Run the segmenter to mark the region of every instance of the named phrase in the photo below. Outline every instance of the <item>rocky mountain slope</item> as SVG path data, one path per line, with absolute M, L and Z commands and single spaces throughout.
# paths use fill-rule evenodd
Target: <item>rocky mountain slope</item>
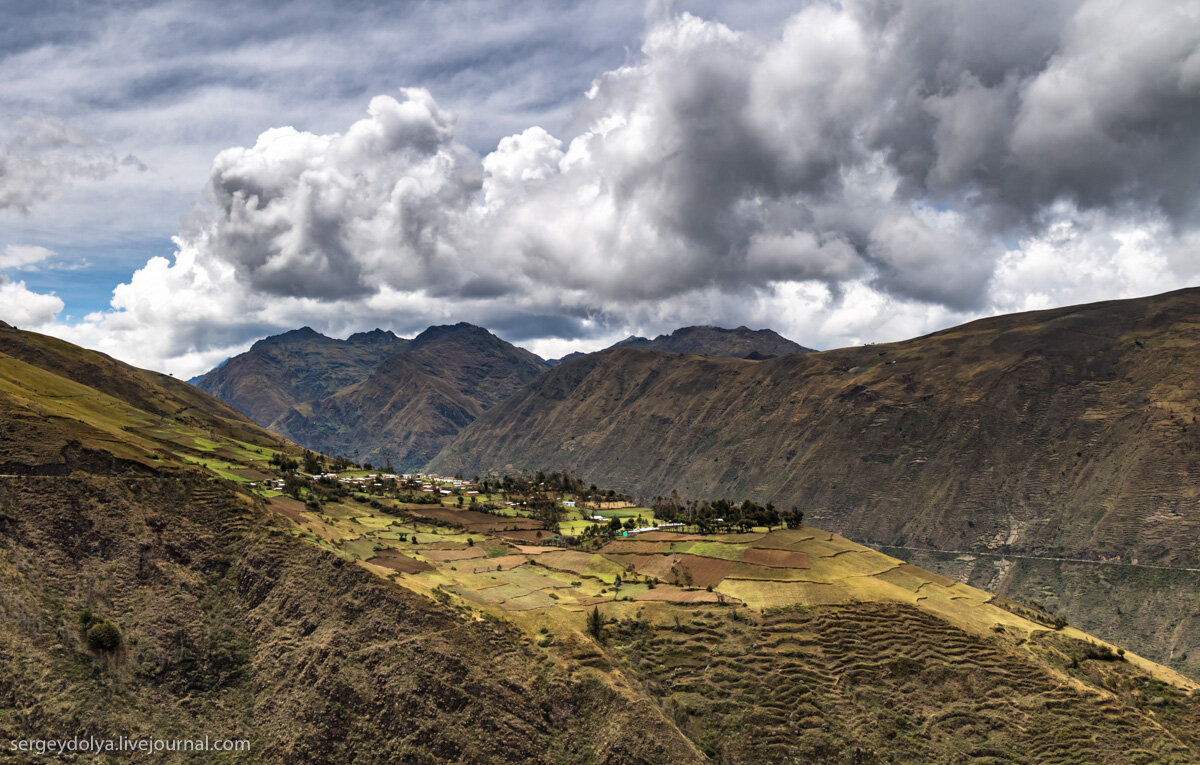
M 297 404 L 323 397 L 364 379 L 385 359 L 407 347 L 408 341 L 383 330 L 355 334 L 344 340 L 326 337 L 307 327 L 259 340 L 248 351 L 233 358 L 191 382 L 201 389 L 225 401 L 260 425 L 268 426 Z
M 292 408 L 272 423 L 271 429 L 319 452 L 347 455 L 381 464 L 388 462 L 401 471 L 420 467 L 457 433 L 492 406 L 545 372 L 548 363 L 531 353 L 506 342 L 482 328 L 462 323 L 451 326 L 433 326 L 413 339 L 406 349 L 388 358 L 364 379 L 331 394 Z
M 508 343 L 480 327 L 463 323 L 432 327 L 410 341 L 380 329 L 339 340 L 327 337 L 307 327 L 260 340 L 251 348 L 191 382 L 227 402 L 258 423 L 315 451 L 351 456 L 375 463 L 392 463 L 396 469 L 414 469 L 426 463 L 463 428 L 495 404 L 533 380 L 553 364 Z M 614 346 L 683 353 L 744 358 L 766 358 L 809 350 L 768 330 L 686 327 L 653 340 L 633 336 Z
M 769 329 L 751 330 L 743 326 L 732 329 L 710 326 L 690 326 L 678 329 L 668 335 L 659 335 L 653 339 L 637 336 L 631 336 L 608 347 L 604 351 L 625 347 L 666 352 L 710 356 L 726 356 L 738 358 L 763 359 L 794 353 L 807 353 L 813 351 L 790 340 Z M 550 363 L 556 365 L 588 354 L 576 351 Z
M 1128 624 L 1149 606 L 1147 565 L 1168 567 L 1168 574 L 1191 577 L 1184 569 L 1200 568 L 1200 499 L 1190 478 L 1200 472 L 1200 289 L 1157 296 L 985 319 L 914 340 L 759 361 L 681 356 L 622 349 L 570 360 L 481 417 L 430 463 L 430 469 L 474 474 L 496 469 L 568 470 L 647 497 L 676 490 L 686 497 L 726 496 L 800 507 L 819 523 L 858 540 L 902 548 L 998 554 L 989 585 L 1031 594 L 1071 612 L 1080 598 L 1101 601 L 1101 614 L 1083 624 L 1104 627 L 1109 638 L 1136 638 Z M 1146 637 L 1142 650 L 1196 674 L 1200 669 L 1200 625 L 1194 615 L 1200 595 L 1192 577 L 1178 593 L 1169 632 Z M 1064 561 L 1108 561 L 1136 568 L 1114 568 L 1083 590 L 1071 590 L 1060 580 L 1006 574 L 1015 561 L 1004 554 Z M 1099 598 L 1099 581 L 1106 581 L 1108 599 Z

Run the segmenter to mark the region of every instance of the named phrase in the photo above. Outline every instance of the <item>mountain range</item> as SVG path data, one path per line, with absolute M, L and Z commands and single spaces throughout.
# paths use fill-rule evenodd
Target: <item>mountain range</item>
M 1196 678 L 1200 673 L 1200 507 L 1187 477 L 1200 471 L 1196 416 L 1200 291 L 1184 290 L 1164 295 L 990 318 L 900 343 L 777 355 L 795 345 L 769 332 L 690 327 L 650 340 L 631 338 L 605 351 L 568 357 L 551 367 L 468 325 L 441 328 L 418 363 L 402 353 L 340 390 L 297 404 L 267 425 L 309 447 L 392 461 L 398 466 L 469 475 L 522 470 L 565 470 L 645 498 L 677 492 L 682 499 L 721 496 L 797 507 L 830 529 L 948 576 L 1059 612 L 1084 628 L 1129 645 Z M 290 333 L 264 342 L 209 374 L 227 380 Z M 490 374 L 477 374 L 453 359 L 459 354 L 489 360 Z M 503 383 L 485 398 L 474 380 L 492 380 L 498 368 Z M 314 347 L 350 345 L 324 337 Z M 275 374 L 285 382 L 286 363 Z
M 342 340 L 326 337 L 307 327 L 257 341 L 251 348 L 191 382 L 227 402 L 258 423 L 315 451 L 350 456 L 359 461 L 393 465 L 398 470 L 414 470 L 423 466 L 462 429 L 488 409 L 546 372 L 553 364 L 472 324 L 434 326 L 409 341 L 380 328 Z M 632 337 L 612 347 L 634 346 L 683 353 L 762 358 L 808 350 L 768 330 L 690 327 L 650 340 Z
M 998 599 L 811 526 L 708 538 L 670 532 L 576 551 L 516 543 L 446 525 L 477 524 L 482 513 L 361 496 L 310 498 L 318 510 L 264 488 L 301 449 L 251 423 L 218 400 L 180 382 L 35 333 L 0 328 L 0 648 L 0 740 L 8 743 L 81 731 L 93 739 L 195 736 L 248 740 L 252 748 L 229 761 L 653 763 L 800 761 L 1194 761 L 1200 753 L 1200 686 L 1178 674 L 1018 604 Z M 684 567 L 686 578 L 730 575 L 716 587 L 652 584 Z M 646 355 L 626 348 L 596 358 Z M 444 520 L 419 524 L 418 512 Z M 428 571 L 437 562 L 453 579 Z M 470 559 L 488 574 L 466 571 Z

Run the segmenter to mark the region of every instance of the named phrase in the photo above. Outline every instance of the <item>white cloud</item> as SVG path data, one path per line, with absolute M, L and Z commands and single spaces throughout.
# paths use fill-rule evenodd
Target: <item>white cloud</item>
M 1200 41 L 1200 24 L 1152 24 L 1105 0 L 989 7 L 917 0 L 899 5 L 810 5 L 795 13 L 774 39 L 761 40 L 686 14 L 657 14 L 639 56 L 597 78 L 579 106 L 568 137 L 535 126 L 503 139 L 483 158 L 460 142 L 456 118 L 423 88 L 370 99 L 366 116 L 334 134 L 285 127 L 264 131 L 251 147 L 226 149 L 211 163 L 207 208 L 179 234 L 175 259 L 154 258 L 113 293 L 112 308 L 59 331 L 141 364 L 192 374 L 265 333 L 307 324 L 335 334 L 381 325 L 407 333 L 441 321 L 471 320 L 558 353 L 566 341 L 662 332 L 690 322 L 773 326 L 805 345 L 825 346 L 908 336 L 1002 310 L 1165 290 L 1193 282 L 1200 175 L 1177 172 L 1182 158 L 1200 158 L 1193 53 Z
M 13 326 L 23 329 L 46 331 L 51 323 L 64 306 L 63 301 L 56 296 L 37 293 L 27 289 L 24 281 L 13 281 L 0 274 L 0 319 Z
M 80 180 L 100 180 L 124 167 L 146 170 L 145 166 L 132 155 L 120 159 L 103 143 L 68 126 L 58 117 L 25 115 L 13 124 L 0 158 L 0 210 L 13 209 L 28 215 L 35 204 L 50 198 L 69 185 Z
M 7 245 L 0 255 L 0 270 L 25 267 L 39 263 L 55 255 L 53 251 L 40 246 L 26 245 Z

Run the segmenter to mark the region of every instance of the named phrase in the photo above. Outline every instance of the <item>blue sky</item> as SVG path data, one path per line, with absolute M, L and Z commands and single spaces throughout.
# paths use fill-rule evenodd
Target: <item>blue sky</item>
M 694 323 L 769 326 L 813 347 L 902 338 L 981 315 L 1173 289 L 1195 283 L 1200 174 L 1179 171 L 1200 164 L 1200 19 L 1194 3 L 1160 0 L 1135 6 L 1102 0 L 970 4 L 936 0 L 888 3 L 506 2 L 210 2 L 8 3 L 0 46 L 0 318 L 89 345 L 145 366 L 193 375 L 269 332 L 307 323 L 334 335 L 383 325 L 407 335 L 444 320 L 480 322 L 547 356 Z

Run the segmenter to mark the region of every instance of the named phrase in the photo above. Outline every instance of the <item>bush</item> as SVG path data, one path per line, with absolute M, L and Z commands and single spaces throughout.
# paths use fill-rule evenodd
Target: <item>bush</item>
M 95 649 L 108 651 L 117 648 L 121 641 L 121 635 L 116 625 L 106 619 L 94 623 L 88 628 L 85 634 L 88 644 Z

